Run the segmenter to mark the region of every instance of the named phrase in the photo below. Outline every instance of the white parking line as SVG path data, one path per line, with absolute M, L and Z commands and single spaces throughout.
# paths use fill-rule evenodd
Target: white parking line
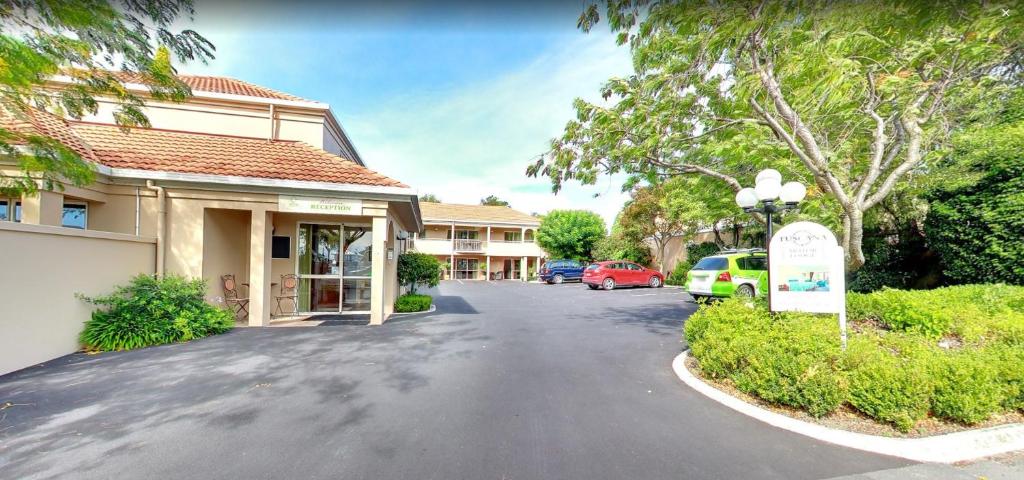
M 645 294 L 636 294 L 632 295 L 632 296 L 636 297 L 649 296 L 659 295 L 656 293 L 649 293 Z

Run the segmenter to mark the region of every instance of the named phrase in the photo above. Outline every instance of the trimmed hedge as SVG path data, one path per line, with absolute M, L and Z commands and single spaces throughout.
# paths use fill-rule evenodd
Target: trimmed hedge
M 772 403 L 800 408 L 819 418 L 845 405 L 906 432 L 927 416 L 969 425 L 983 422 L 996 414 L 1024 408 L 1024 288 L 999 285 L 971 285 L 927 291 L 885 290 L 868 294 L 849 294 L 848 312 L 851 322 L 848 350 L 841 351 L 836 317 L 789 312 L 770 316 L 763 304 L 733 299 L 702 306 L 686 323 L 685 337 L 705 377 L 731 381 L 738 389 Z
M 409 293 L 399 296 L 394 305 L 396 312 L 402 313 L 419 312 L 429 310 L 433 298 L 429 295 L 415 294 Z

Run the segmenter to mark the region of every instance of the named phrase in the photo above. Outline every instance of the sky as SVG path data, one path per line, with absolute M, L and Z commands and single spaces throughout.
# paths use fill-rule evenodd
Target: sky
M 557 196 L 551 193 L 549 180 L 525 177 L 525 167 L 548 149 L 551 139 L 560 135 L 566 122 L 574 117 L 572 102 L 577 97 L 600 102 L 599 87 L 611 77 L 630 75 L 632 69 L 628 48 L 618 46 L 604 24 L 587 35 L 576 28 L 576 21 L 586 2 L 578 0 L 559 2 L 358 2 L 340 5 L 313 3 L 232 3 L 197 0 L 195 21 L 178 25 L 196 30 L 215 44 L 217 58 L 208 65 L 194 64 L 178 66 L 181 73 L 225 75 L 329 104 L 368 167 L 406 183 L 421 193 L 433 193 L 445 202 L 474 204 L 491 193 L 510 202 L 513 208 L 529 213 L 569 208 L 593 210 L 604 217 L 609 227 L 628 195 L 621 193 L 622 178 L 603 177 L 596 185 L 567 184 Z

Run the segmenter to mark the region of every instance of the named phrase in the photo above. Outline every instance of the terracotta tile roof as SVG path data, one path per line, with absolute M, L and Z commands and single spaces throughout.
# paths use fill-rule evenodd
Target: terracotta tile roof
M 177 76 L 194 91 L 239 95 L 262 98 L 297 101 L 310 101 L 299 97 L 229 77 L 217 76 L 182 75 Z M 112 72 L 115 77 L 122 82 L 131 83 L 144 83 L 141 75 L 129 72 Z
M 39 136 L 51 138 L 74 151 L 85 159 L 92 161 L 97 161 L 91 146 L 75 133 L 65 121 L 47 112 L 34 109 L 30 109 L 25 112 L 14 112 L 4 108 L 0 108 L 0 127 L 4 128 L 18 136 Z M 26 138 L 14 138 L 8 141 L 14 144 L 26 144 Z
M 356 163 L 301 142 L 195 133 L 148 128 L 132 128 L 126 131 L 112 125 L 81 122 L 69 122 L 72 128 L 92 149 L 99 163 L 114 168 L 215 175 L 381 186 L 407 187 L 400 182 L 378 173 Z
M 535 217 L 508 207 L 496 206 L 473 205 L 420 202 L 420 207 L 424 221 L 460 221 L 480 223 L 494 222 L 499 223 L 508 223 L 532 225 L 539 225 L 539 219 Z

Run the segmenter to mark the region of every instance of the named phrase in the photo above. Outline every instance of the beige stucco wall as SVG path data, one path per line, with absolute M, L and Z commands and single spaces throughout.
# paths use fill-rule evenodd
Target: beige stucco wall
M 0 222 L 0 244 L 5 252 L 0 287 L 3 297 L 0 310 L 0 375 L 79 350 L 77 337 L 94 307 L 76 298 L 77 293 L 92 296 L 110 293 L 115 286 L 124 284 L 136 274 L 153 272 L 155 251 L 153 239 L 48 226 Z
M 203 278 L 207 281 L 209 302 L 224 306 L 221 275 L 233 274 L 239 283 L 248 282 L 249 276 L 250 221 L 251 215 L 250 211 L 218 209 L 205 209 L 203 232 L 203 251 L 202 260 Z M 245 294 L 244 289 L 240 293 Z
M 696 236 L 687 238 L 675 238 L 671 240 L 666 247 L 666 260 L 665 269 L 666 273 L 672 272 L 677 264 L 687 259 L 686 245 L 691 244 L 697 244 L 705 242 L 715 242 L 715 237 L 712 231 L 698 233 Z M 650 246 L 655 267 L 659 264 L 660 260 L 658 250 L 656 246 Z M 722 237 L 728 240 L 732 238 L 732 232 L 722 232 Z
M 271 138 L 270 105 L 250 104 L 192 98 L 187 103 L 177 104 L 150 100 L 143 109 L 153 128 L 263 138 Z M 273 133 L 275 139 L 301 141 L 341 156 L 344 150 L 331 129 L 325 126 L 325 112 L 318 110 L 309 110 L 291 107 L 275 106 Z M 83 117 L 84 121 L 103 123 L 114 123 L 113 113 L 116 109 L 116 103 L 100 100 L 97 113 Z
M 221 191 L 181 186 L 165 186 L 164 273 L 205 279 L 208 286 L 207 297 L 212 303 L 223 305 L 222 274 L 233 273 L 239 283 L 254 283 L 242 293 L 250 298 L 251 325 L 267 325 L 269 312 L 275 304 L 271 298 L 279 292 L 271 283 L 280 281 L 281 275 L 295 273 L 296 228 L 299 222 L 343 223 L 374 228 L 374 259 L 380 262 L 373 274 L 381 277 L 372 281 L 372 317 L 377 324 L 384 321 L 393 309 L 393 303 L 398 294 L 397 275 L 397 251 L 388 260 L 386 250 L 396 248 L 396 232 L 406 229 L 394 204 L 379 200 L 363 200 L 362 215 L 349 216 L 278 213 L 278 194 Z M 88 231 L 104 231 L 135 234 L 137 204 L 141 236 L 156 236 L 159 213 L 157 194 L 144 186 L 120 185 L 98 182 L 85 187 L 66 186 L 65 191 L 45 192 L 20 200 L 30 208 L 31 222 L 59 225 L 61 208 L 65 197 L 89 204 Z M 289 236 L 292 250 L 287 259 L 270 259 L 270 234 Z M 264 288 L 260 292 L 253 280 L 256 269 L 266 272 Z M 256 312 L 254 295 L 267 295 L 266 308 Z M 258 217 L 260 225 L 253 224 Z

